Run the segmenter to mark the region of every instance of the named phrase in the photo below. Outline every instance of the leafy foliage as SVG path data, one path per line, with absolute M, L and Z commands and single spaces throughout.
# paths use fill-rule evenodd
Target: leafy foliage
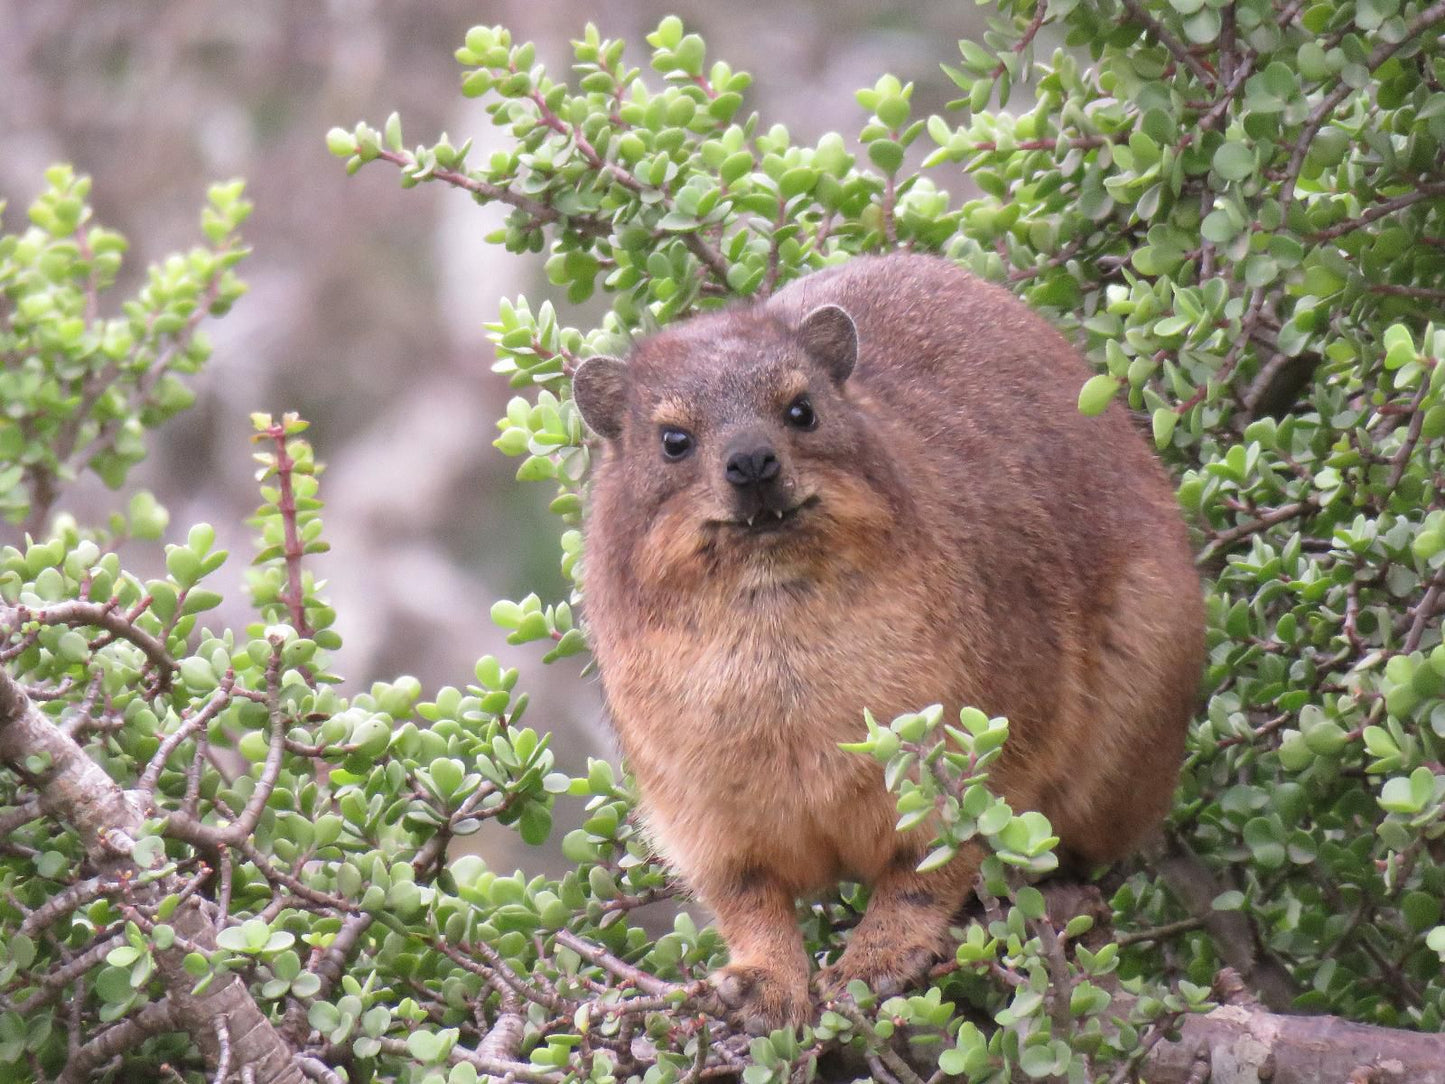
M 1238 911 L 1297 984 L 1297 1006 L 1427 1029 L 1442 1024 L 1445 666 L 1438 616 L 1445 571 L 1443 330 L 1419 314 L 1445 296 L 1440 161 L 1445 4 L 1160 0 L 1004 0 L 994 30 L 945 69 L 963 95 L 943 117 L 914 118 L 910 85 L 886 75 L 861 92 L 860 157 L 835 133 L 807 147 L 742 110 L 749 76 L 717 60 L 674 18 L 650 34 L 652 78 L 590 26 L 576 45 L 573 83 L 555 82 L 503 28 L 474 28 L 459 51 L 463 93 L 481 97 L 511 143 L 477 164 L 467 143 L 404 148 L 399 118 L 327 136 L 351 169 L 382 159 L 410 186 L 436 180 L 513 208 L 495 243 L 546 254 L 549 279 L 574 303 L 603 288 L 612 307 L 597 330 L 565 327 L 552 303 L 504 302 L 492 328 L 499 370 L 517 390 L 495 441 L 528 479 L 555 485 L 564 572 L 575 579 L 583 551 L 577 525 L 589 451 L 567 384 L 577 360 L 695 310 L 762 295 L 810 269 L 895 244 L 940 251 L 1017 291 L 1078 338 L 1099 371 L 1079 392 L 1086 412 L 1125 394 L 1178 476 L 1210 579 L 1209 705 L 1197 723 L 1171 831 L 1221 877 L 1215 909 Z M 213 192 L 206 248 L 165 262 L 120 318 L 97 311 L 124 242 L 90 222 L 85 181 L 57 169 L 26 233 L 0 237 L 6 419 L 0 429 L 0 494 L 33 536 L 0 552 L 0 659 L 38 708 L 149 809 L 133 879 L 110 878 L 21 779 L 43 763 L 0 772 L 0 1080 L 52 1077 L 90 1055 L 97 1071 L 129 1076 L 167 1063 L 202 1080 L 198 1041 L 144 1015 L 165 997 L 164 959 L 179 947 L 199 991 L 237 974 L 263 1012 L 304 1057 L 350 1080 L 674 1080 L 733 1070 L 751 1084 L 806 1078 L 850 1050 L 878 1077 L 916 1084 L 926 1075 L 1124 1080 L 1203 994 L 1221 959 L 1206 916 L 1187 916 L 1146 868 L 1125 869 L 1110 885 L 1118 941 L 1091 939 L 1090 917 L 1052 917 L 1024 876 L 1052 866 L 1052 831 L 1033 813 L 1014 814 L 984 786 L 1007 723 L 966 711 L 955 728 L 935 709 L 861 727 L 858 751 L 882 762 L 905 824 L 936 817 L 940 862 L 959 847 L 988 845 L 981 910 L 924 990 L 882 1002 L 858 987 L 799 1035 L 740 1036 L 716 1008 L 702 979 L 724 956 L 719 938 L 681 913 L 660 938 L 633 922 L 634 909 L 679 894 L 630 821 L 631 782 L 599 760 L 579 779 L 554 771 L 547 736 L 525 726 L 517 672 L 483 658 L 470 682 L 426 695 L 409 677 L 342 697 L 333 677 L 334 617 L 306 563 L 323 542 L 316 465 L 297 418 L 255 418 L 263 474 L 252 594 L 259 620 L 243 631 L 204 627 L 227 557 L 204 524 L 166 547 L 166 576 L 145 582 L 119 567 L 115 537 L 163 538 L 168 519 L 144 494 L 104 533 L 47 517 L 59 488 L 87 464 L 118 485 L 146 430 L 186 403 L 177 373 L 204 360 L 197 324 L 238 297 L 240 189 Z M 447 843 L 495 819 L 540 842 L 560 796 L 586 804 L 587 821 L 562 842 L 576 868 L 559 879 L 500 874 L 475 857 L 444 864 Z M 493 607 L 495 622 L 557 658 L 586 649 L 574 602 L 533 597 Z M 803 914 L 811 950 L 828 956 L 866 901 L 848 886 Z M 186 943 L 169 919 L 198 892 L 213 910 L 216 946 Z M 1002 108 L 1027 83 L 1034 101 L 1016 115 Z M 1045 32 L 1069 46 L 1033 62 Z
M 1436 1029 L 1441 1012 L 1440 923 L 1445 659 L 1437 624 L 1445 566 L 1440 486 L 1445 330 L 1421 317 L 1445 298 L 1442 222 L 1445 58 L 1432 31 L 1445 17 L 1441 4 L 1006 3 L 984 46 L 962 41 L 960 63 L 944 67 L 963 95 L 945 117 L 913 118 L 910 86 L 888 75 L 862 91 L 864 165 L 831 133 L 809 147 L 739 111 L 748 76 L 706 59 L 702 42 L 669 18 L 649 38 L 657 87 L 591 28 L 575 45 L 577 89 L 553 81 L 503 29 L 473 29 L 459 54 L 465 94 L 490 93 L 490 115 L 516 142 L 478 167 L 448 143 L 405 151 L 398 122 L 329 137 L 352 168 L 379 157 L 400 167 L 404 185 L 438 179 L 515 208 L 498 241 L 517 251 L 549 246 L 548 274 L 575 301 L 603 285 L 614 307 L 597 333 L 560 327 L 552 306 L 506 305 L 494 330 L 501 372 L 538 395 L 511 403 L 497 447 L 525 458 L 518 477 L 558 479 L 558 510 L 571 522 L 585 445 L 564 397 L 565 375 L 578 357 L 689 311 L 764 293 L 808 269 L 894 243 L 944 251 L 983 277 L 1006 283 L 1080 339 L 1100 372 L 1080 389 L 1080 409 L 1099 411 L 1118 393 L 1150 417 L 1154 441 L 1181 476 L 1180 499 L 1203 533 L 1212 625 L 1209 708 L 1195 731 L 1175 831 L 1234 882 L 1218 906 L 1244 909 L 1300 983 L 1299 1006 Z M 1203 932 L 1184 937 L 1179 972 L 1203 983 L 1218 962 Z M 1147 883 L 1131 883 L 1115 903 L 1162 921 L 1170 908 Z M 1042 28 L 1055 27 L 1071 50 L 1032 64 Z M 1026 81 L 1035 101 L 1017 115 L 997 109 Z M 984 195 L 959 203 L 942 188 L 963 183 L 958 167 Z M 935 146 L 915 173 L 904 162 L 925 132 Z
M 222 315 L 244 292 L 232 269 L 245 254 L 234 234 L 251 210 L 239 183 L 213 186 L 201 223 L 210 247 L 197 247 L 149 269 L 146 284 L 111 317 L 102 313 L 102 295 L 113 286 L 127 246 L 120 234 L 94 223 L 87 201 L 91 182 L 62 165 L 47 171 L 48 190 L 29 208 L 30 230 L 0 238 L 0 288 L 8 315 L 0 335 L 0 399 L 5 405 L 0 427 L 0 515 L 37 531 L 45 522 L 58 488 L 89 467 L 114 489 L 123 483 L 129 469 L 144 456 L 144 434 L 194 402 L 181 376 L 198 371 L 212 348 L 197 326 L 207 314 Z

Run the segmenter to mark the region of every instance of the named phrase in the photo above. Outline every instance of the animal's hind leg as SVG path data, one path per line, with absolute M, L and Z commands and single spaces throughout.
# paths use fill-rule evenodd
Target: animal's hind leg
M 1158 581 L 1165 571 L 1140 561 L 1120 580 L 1111 605 L 1096 614 L 1082 641 L 1089 646 L 1077 662 L 1079 694 L 1066 712 L 1073 722 L 1065 742 L 1072 751 L 1067 764 L 1042 789 L 1040 804 L 1067 850 L 1092 863 L 1113 861 L 1129 853 L 1167 813 L 1182 760 L 1186 732 L 1196 702 L 1203 654 L 1199 600 L 1161 587 Z

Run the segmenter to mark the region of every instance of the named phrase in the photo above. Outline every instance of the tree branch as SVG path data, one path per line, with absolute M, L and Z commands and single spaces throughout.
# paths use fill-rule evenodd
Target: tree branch
M 36 791 L 42 812 L 70 823 L 76 829 L 88 854 L 97 865 L 107 866 L 130 855 L 144 819 L 107 774 L 77 744 L 37 710 L 9 673 L 0 667 L 0 760 Z
M 0 760 L 38 793 L 41 809 L 75 828 L 100 876 L 138 881 L 147 873 L 132 858 L 144 819 L 141 811 L 110 777 L 74 741 L 41 714 L 6 670 L 0 667 Z M 214 981 L 201 995 L 194 992 L 195 980 L 183 966 L 188 944 L 208 951 L 214 948 L 214 926 L 194 896 L 183 899 L 170 920 L 177 936 L 170 948 L 153 950 L 158 970 L 166 986 L 175 1024 L 190 1033 L 212 1065 L 218 1062 L 220 1046 L 212 1023 L 219 1018 L 228 1020 L 231 1047 L 239 1064 L 255 1067 L 266 1084 L 302 1084 L 303 1077 L 293 1061 L 293 1053 L 258 1008 L 238 974 Z M 170 877 L 132 891 L 132 905 L 139 905 L 144 897 L 157 900 L 170 892 Z M 92 1062 L 68 1065 L 60 1080 L 65 1084 L 76 1084 L 88 1078 Z
M 1445 1084 L 1445 1035 L 1417 1033 L 1360 1024 L 1334 1017 L 1286 1016 L 1240 1005 L 1223 1005 L 1206 1014 L 1186 1016 L 1179 1024 L 1179 1040 L 1159 1043 L 1144 1062 L 1141 1076 L 1152 1084 L 1188 1084 L 1199 1079 L 1196 1069 L 1201 1058 L 1213 1068 L 1213 1080 L 1268 1081 L 1272 1084 L 1299 1084 L 1366 1079 L 1383 1084 Z M 1351 1075 L 1362 1069 L 1375 1074 L 1357 1078 Z
M 164 999 L 146 1004 L 135 1014 L 117 1023 L 74 1052 L 55 1084 L 85 1084 L 92 1079 L 93 1071 L 111 1059 L 138 1045 L 150 1037 L 176 1029 L 176 1014 L 169 1000 Z
M 115 603 L 96 603 L 76 600 L 64 602 L 36 610 L 24 606 L 0 607 L 4 622 L 16 628 L 32 620 L 42 624 L 78 627 L 92 626 L 102 628 L 116 637 L 124 639 L 138 647 L 158 670 L 163 689 L 168 685 L 177 665 L 164 644 L 118 611 Z
M 1179 840 L 1171 839 L 1167 853 L 1161 856 L 1157 864 L 1158 872 L 1172 893 L 1189 913 L 1202 923 L 1225 964 L 1239 974 L 1270 1008 L 1286 1011 L 1292 1004 L 1297 991 L 1293 978 L 1272 960 L 1260 960 L 1254 931 L 1246 917 L 1237 911 L 1219 911 L 1212 906 L 1221 888 L 1214 876 L 1201 860 Z
M 1333 239 L 1362 227 L 1380 218 L 1424 200 L 1445 195 L 1445 182 L 1423 184 L 1403 195 L 1373 204 L 1357 217 L 1343 221 L 1310 235 L 1311 240 L 1317 242 Z

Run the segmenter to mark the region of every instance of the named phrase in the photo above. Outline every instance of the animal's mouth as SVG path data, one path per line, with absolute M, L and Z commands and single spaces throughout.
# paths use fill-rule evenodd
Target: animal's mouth
M 802 514 L 819 503 L 819 497 L 813 495 L 786 509 L 759 509 L 747 515 L 725 522 L 750 534 L 760 534 L 775 533 L 788 528 L 799 520 Z

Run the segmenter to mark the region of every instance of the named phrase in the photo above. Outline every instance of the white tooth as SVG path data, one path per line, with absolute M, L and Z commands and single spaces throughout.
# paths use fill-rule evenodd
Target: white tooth
M 754 523 L 754 516 L 749 516 L 746 520 L 747 526 L 752 527 Z
M 779 510 L 775 510 L 774 514 L 778 520 L 782 520 L 784 515 L 783 511 Z

